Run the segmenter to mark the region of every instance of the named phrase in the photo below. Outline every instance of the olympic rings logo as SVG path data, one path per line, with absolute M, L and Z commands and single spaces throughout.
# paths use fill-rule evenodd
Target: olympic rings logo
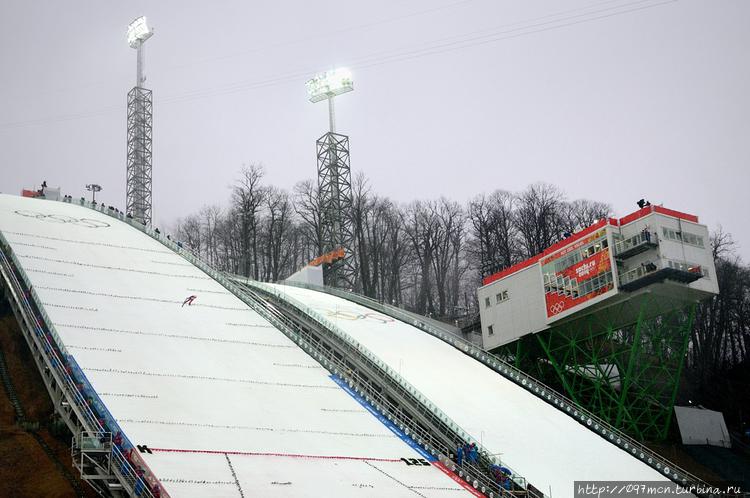
M 385 324 L 395 321 L 393 318 L 378 313 L 372 312 L 361 314 L 353 311 L 337 310 L 325 310 L 328 317 L 334 318 L 338 318 L 351 321 L 362 320 L 369 320 Z
M 565 308 L 565 303 L 561 301 L 561 302 L 556 303 L 549 307 L 549 310 L 552 315 L 560 314 L 558 313 L 562 312 Z
M 104 221 L 85 218 L 79 218 L 81 219 L 63 215 L 49 215 L 27 210 L 17 210 L 14 212 L 18 215 L 58 224 L 72 224 L 78 226 L 89 228 L 103 228 L 110 227 L 110 224 Z

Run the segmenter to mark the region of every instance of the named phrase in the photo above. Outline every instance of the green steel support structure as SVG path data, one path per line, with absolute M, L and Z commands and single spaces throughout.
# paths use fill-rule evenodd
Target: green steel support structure
M 695 304 L 681 305 L 647 293 L 637 298 L 555 326 L 545 331 L 528 335 L 492 351 L 521 369 L 565 393 L 571 399 L 637 439 L 655 441 L 664 440 L 668 433 L 695 312 Z

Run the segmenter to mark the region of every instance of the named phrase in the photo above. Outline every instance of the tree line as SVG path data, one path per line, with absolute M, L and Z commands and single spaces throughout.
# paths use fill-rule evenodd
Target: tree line
M 520 192 L 497 191 L 478 195 L 464 204 L 445 197 L 398 203 L 373 191 L 366 177 L 359 173 L 352 182 L 352 211 L 349 215 L 354 238 L 351 250 L 356 274 L 351 290 L 450 323 L 477 314 L 476 290 L 483 276 L 527 259 L 574 232 L 612 214 L 610 204 L 585 199 L 569 200 L 557 186 L 536 182 Z M 255 164 L 243 167 L 225 206 L 209 205 L 178 221 L 175 232 L 183 244 L 216 268 L 262 281 L 276 281 L 286 278 L 323 253 L 322 216 L 316 180 L 299 181 L 290 192 L 264 183 L 264 167 Z M 712 385 L 727 372 L 747 364 L 750 341 L 750 268 L 735 254 L 730 236 L 720 231 L 711 240 L 721 294 L 698 305 L 688 352 L 688 372 L 698 389 L 710 395 Z
M 573 232 L 612 214 L 609 204 L 586 200 L 568 201 L 562 191 L 550 184 L 536 183 L 518 194 L 501 190 L 479 195 L 465 204 L 443 197 L 399 204 L 372 191 L 366 176 L 359 174 L 352 181 L 352 209 L 349 215 L 353 236 L 351 251 L 356 276 L 350 290 L 424 314 L 449 321 L 471 314 L 477 310 L 476 294 L 482 275 L 516 263 L 534 255 L 561 239 L 566 232 Z M 179 220 L 175 232 L 184 245 L 219 269 L 263 281 L 275 281 L 286 278 L 323 253 L 321 206 L 316 181 L 308 179 L 297 183 L 291 192 L 263 183 L 264 169 L 259 164 L 242 167 L 239 178 L 232 186 L 227 206 L 209 205 Z

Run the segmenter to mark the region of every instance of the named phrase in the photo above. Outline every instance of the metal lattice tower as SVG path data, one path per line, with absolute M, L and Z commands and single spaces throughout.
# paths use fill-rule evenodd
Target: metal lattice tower
M 335 124 L 334 97 L 354 90 L 351 75 L 347 69 L 338 69 L 319 74 L 305 84 L 312 103 L 327 100 L 329 113 L 329 131 L 316 141 L 318 177 L 318 190 L 322 221 L 322 241 L 324 254 L 340 249 L 344 249 L 344 258 L 333 262 L 324 272 L 324 280 L 327 285 L 352 289 L 355 285 L 356 273 L 354 262 L 354 249 L 351 217 L 352 203 L 349 137 L 336 133 Z
M 139 17 L 128 26 L 128 42 L 131 47 L 137 50 L 137 73 L 136 86 L 128 92 L 127 119 L 127 166 L 126 189 L 126 212 L 135 219 L 150 226 L 152 219 L 152 122 L 153 110 L 151 90 L 145 88 L 145 53 L 144 44 L 153 34 L 153 30 L 148 27 L 145 17 Z
M 350 214 L 352 209 L 351 176 L 348 136 L 332 132 L 328 132 L 316 141 L 319 197 L 322 217 L 322 239 L 324 252 L 330 252 L 342 247 L 345 251 L 345 258 L 332 264 L 326 276 L 326 284 L 338 287 L 351 287 L 355 279 L 355 273 L 352 262 L 353 234 Z
M 671 311 L 664 312 L 665 303 L 647 294 L 640 300 L 608 308 L 600 312 L 567 322 L 538 333 L 524 336 L 492 351 L 523 370 L 562 392 L 568 397 L 618 428 L 641 440 L 662 440 L 667 438 L 695 311 L 695 303 L 680 307 L 674 303 Z
M 152 214 L 152 91 L 144 88 L 134 87 L 128 94 L 127 119 L 127 192 L 126 212 L 130 214 L 136 219 L 147 224 L 151 224 Z

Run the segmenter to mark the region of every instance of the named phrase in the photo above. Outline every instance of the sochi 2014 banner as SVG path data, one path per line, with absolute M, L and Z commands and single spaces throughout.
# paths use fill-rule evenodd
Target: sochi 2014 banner
M 592 255 L 560 271 L 555 273 L 559 287 L 545 293 L 546 309 L 547 317 L 549 318 L 580 305 L 602 294 L 612 290 L 613 286 L 610 277 L 610 282 L 596 290 L 584 294 L 583 284 L 590 279 L 612 272 L 609 248 L 603 248 Z M 598 238 L 603 242 L 605 231 L 601 231 L 580 241 L 569 248 L 547 258 L 542 263 L 542 272 L 552 273 L 554 266 L 549 264 L 574 251 L 591 244 Z M 566 294 L 563 282 L 566 277 L 572 282 Z

